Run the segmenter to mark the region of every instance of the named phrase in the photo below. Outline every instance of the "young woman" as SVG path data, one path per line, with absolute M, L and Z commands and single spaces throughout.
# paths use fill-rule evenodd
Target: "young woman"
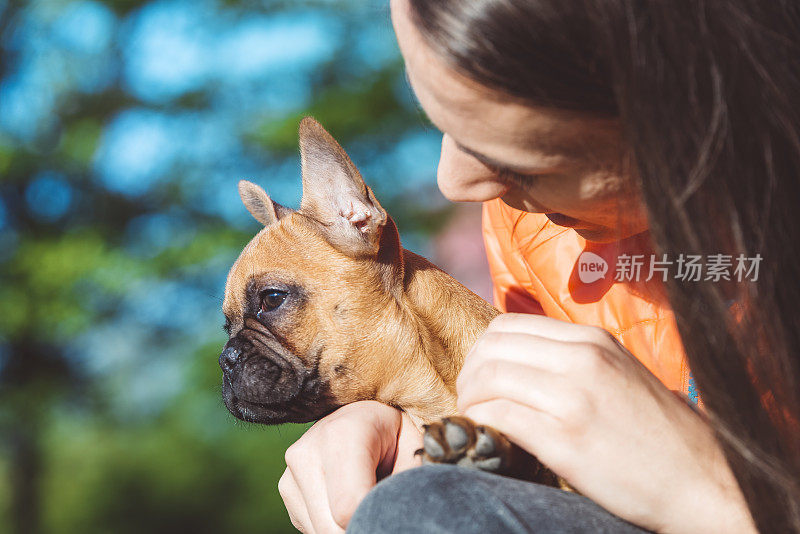
M 581 495 L 443 465 L 406 470 L 421 437 L 400 411 L 372 402 L 350 404 L 317 423 L 287 453 L 287 469 L 278 486 L 294 524 L 306 532 L 529 532 L 800 532 L 800 267 L 794 249 L 800 241 L 796 210 L 800 203 L 800 64 L 800 8 L 793 2 L 732 0 L 724 2 L 596 0 L 393 0 L 391 13 L 410 81 L 422 107 L 443 134 L 438 186 L 453 201 L 485 201 L 484 221 L 498 304 L 505 310 L 544 313 L 504 315 L 497 319 L 471 352 L 458 381 L 459 410 L 476 420 L 496 427 L 568 480 Z M 625 269 L 594 279 L 581 279 L 580 262 L 587 257 L 598 265 L 624 259 Z M 671 390 L 693 394 L 695 384 L 703 406 L 695 411 Z M 689 257 L 702 257 L 707 271 L 687 277 Z M 628 269 L 651 251 L 656 255 L 638 271 Z M 665 268 L 663 285 L 653 274 L 654 258 Z M 399 472 L 376 486 L 376 473 Z

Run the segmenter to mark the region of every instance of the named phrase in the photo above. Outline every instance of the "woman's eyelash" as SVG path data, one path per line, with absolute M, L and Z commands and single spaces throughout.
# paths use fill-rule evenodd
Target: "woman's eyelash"
M 485 161 L 481 161 L 481 163 L 499 178 L 507 180 L 512 181 L 518 184 L 522 184 L 527 183 L 524 175 L 515 172 L 507 168 L 501 167 L 490 163 Z
M 494 168 L 493 171 L 502 179 L 510 181 L 517 185 L 524 186 L 529 185 L 533 180 L 535 176 L 517 173 L 508 169 L 500 169 Z

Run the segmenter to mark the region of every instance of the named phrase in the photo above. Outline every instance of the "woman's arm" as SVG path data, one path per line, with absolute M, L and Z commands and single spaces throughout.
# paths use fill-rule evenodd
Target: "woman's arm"
M 572 324 L 541 316 L 508 314 L 496 318 L 468 356 L 457 383 L 459 410 L 476 421 L 493 426 L 541 460 L 583 494 L 614 513 L 635 524 L 659 532 L 756 532 L 743 498 L 709 424 L 667 388 L 609 334 L 602 329 Z

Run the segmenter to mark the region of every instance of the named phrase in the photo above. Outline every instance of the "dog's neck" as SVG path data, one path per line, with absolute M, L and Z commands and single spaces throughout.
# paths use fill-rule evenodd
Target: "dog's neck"
M 454 391 L 456 378 L 462 367 L 466 355 L 478 338 L 486 329 L 490 321 L 501 312 L 424 258 L 408 251 L 404 251 L 405 275 L 405 294 L 414 313 L 421 321 L 441 348 L 441 352 L 433 350 L 427 355 L 446 385 Z
M 404 290 L 401 305 L 403 317 L 409 328 L 417 333 L 412 347 L 407 347 L 412 365 L 403 372 L 405 380 L 394 380 L 385 400 L 406 410 L 418 422 L 427 422 L 455 413 L 455 383 L 468 351 L 499 311 L 421 256 L 404 250 Z M 391 399 L 396 392 L 397 398 Z

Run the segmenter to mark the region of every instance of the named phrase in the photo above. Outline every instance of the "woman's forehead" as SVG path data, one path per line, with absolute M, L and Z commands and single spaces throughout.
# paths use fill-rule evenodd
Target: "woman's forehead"
M 426 42 L 411 20 L 407 0 L 393 0 L 392 5 L 392 17 L 400 48 L 406 63 L 407 78 L 422 108 L 436 127 L 452 137 L 459 145 L 514 167 L 524 168 L 540 166 L 543 157 L 560 156 L 574 156 L 595 144 L 618 127 L 614 119 L 592 117 L 578 112 L 533 106 L 507 97 L 500 92 L 484 86 L 451 68 Z
M 586 150 L 601 129 L 608 130 L 609 121 L 598 121 L 546 108 L 536 108 L 511 101 L 504 102 L 497 98 L 486 98 L 486 92 L 490 89 L 476 90 L 473 83 L 465 84 L 452 71 L 429 62 L 414 70 L 416 66 L 409 66 L 409 81 L 422 107 L 435 126 L 441 131 L 448 134 L 461 146 L 513 167 L 526 168 L 540 166 L 543 157 L 571 155 Z

